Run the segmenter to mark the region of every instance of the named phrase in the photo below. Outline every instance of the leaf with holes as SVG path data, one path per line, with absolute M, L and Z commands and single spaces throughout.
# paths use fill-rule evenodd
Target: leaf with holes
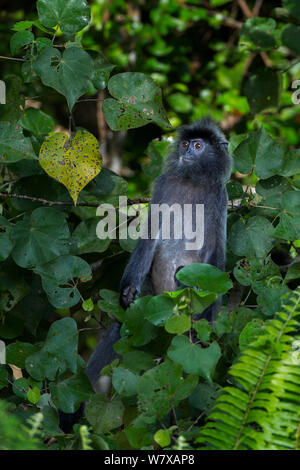
M 36 267 L 34 271 L 42 277 L 42 286 L 48 297 L 50 303 L 56 308 L 68 308 L 77 304 L 81 298 L 80 294 L 77 287 L 77 280 L 85 281 L 91 279 L 91 269 L 88 263 L 82 259 L 75 256 L 67 255 L 65 256 L 61 256 L 50 262 L 42 266 Z
M 73 374 L 77 372 L 78 361 L 77 358 L 78 336 L 77 325 L 74 319 L 69 317 L 56 321 L 51 325 L 44 343 L 39 351 L 27 357 L 25 361 L 25 366 L 28 373 L 36 380 L 42 380 L 46 377 L 50 380 L 55 380 L 58 373 L 64 373 L 66 370 L 70 370 Z
M 24 137 L 21 126 L 8 123 L 10 122 L 0 122 L 0 133 L 1 137 L 0 146 L 0 163 L 13 163 L 18 161 L 22 159 L 36 159 L 36 157 L 32 147 L 31 141 L 28 137 Z
M 47 48 L 40 54 L 35 63 L 34 68 L 35 71 L 45 85 L 53 88 L 66 97 L 70 111 L 72 109 L 77 99 L 88 90 L 90 78 L 93 74 L 93 62 L 88 53 L 78 47 L 72 46 L 65 49 L 63 56 L 56 48 Z
M 101 170 L 102 166 L 102 157 L 99 151 L 99 145 L 97 139 L 91 134 L 84 130 L 76 131 L 75 137 L 70 141 L 65 133 L 56 133 L 48 138 L 41 146 L 39 157 L 40 164 L 47 174 L 63 184 L 68 190 L 76 206 L 79 193 Z
M 153 79 L 142 73 L 132 73 L 128 72 L 115 75 L 109 80 L 108 85 L 109 92 L 115 99 L 109 98 L 104 100 L 102 108 L 107 123 L 112 130 L 125 130 L 140 127 L 149 123 L 154 122 L 162 127 L 170 128 L 172 127 L 169 122 L 162 104 L 162 94 L 160 89 Z

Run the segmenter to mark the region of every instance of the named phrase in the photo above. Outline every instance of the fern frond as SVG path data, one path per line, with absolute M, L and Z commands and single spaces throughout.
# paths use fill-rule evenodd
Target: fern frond
M 217 400 L 205 426 L 201 430 L 197 442 L 206 448 L 229 450 L 300 449 L 300 353 L 292 347 L 296 344 L 300 351 L 300 337 L 296 335 L 300 326 L 297 320 L 300 315 L 300 287 L 283 300 L 280 312 L 267 324 L 264 334 L 251 344 L 248 350 L 243 351 L 237 363 L 232 366 L 230 373 L 238 385 L 223 388 L 221 394 Z

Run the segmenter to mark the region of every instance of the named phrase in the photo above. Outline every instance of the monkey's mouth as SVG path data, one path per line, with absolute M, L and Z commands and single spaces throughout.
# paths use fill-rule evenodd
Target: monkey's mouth
M 194 162 L 194 158 L 193 157 L 183 156 L 182 155 L 181 160 L 185 162 L 192 163 Z

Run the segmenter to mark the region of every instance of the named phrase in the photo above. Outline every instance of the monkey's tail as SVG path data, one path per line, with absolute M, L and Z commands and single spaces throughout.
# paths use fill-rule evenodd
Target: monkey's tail
M 113 349 L 114 343 L 120 339 L 120 323 L 115 322 L 103 333 L 94 351 L 89 360 L 85 371 L 96 393 L 100 392 L 105 393 L 107 386 L 105 382 L 107 383 L 107 376 L 100 376 L 101 369 L 110 363 L 119 356 Z M 58 409 L 59 419 L 59 427 L 66 433 L 72 432 L 73 425 L 81 419 L 84 415 L 84 404 L 83 402 L 75 413 L 65 413 Z
M 86 369 L 86 373 L 95 391 L 99 393 L 99 392 L 103 390 L 99 390 L 99 378 L 101 379 L 100 373 L 103 367 L 109 364 L 115 359 L 121 357 L 114 351 L 113 346 L 120 338 L 120 324 L 116 322 L 111 325 L 103 334 L 100 339 L 95 349 L 88 362 Z

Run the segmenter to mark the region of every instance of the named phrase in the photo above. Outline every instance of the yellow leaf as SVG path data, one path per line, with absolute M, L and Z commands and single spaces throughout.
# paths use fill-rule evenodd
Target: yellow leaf
M 76 206 L 79 193 L 102 169 L 102 157 L 99 148 L 99 144 L 96 138 L 90 133 L 84 130 L 78 130 L 71 141 L 65 133 L 56 133 L 52 135 L 42 144 L 39 155 L 39 160 L 40 164 L 46 173 L 64 185 L 68 190 Z

